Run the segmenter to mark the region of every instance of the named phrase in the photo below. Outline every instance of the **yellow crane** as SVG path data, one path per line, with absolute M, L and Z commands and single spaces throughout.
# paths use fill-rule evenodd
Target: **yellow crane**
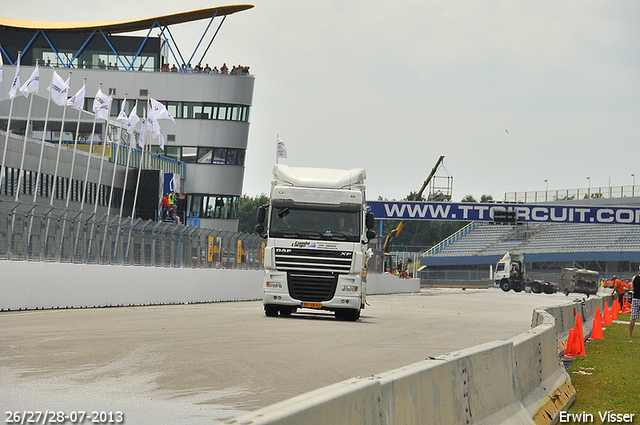
M 390 244 L 393 238 L 397 237 L 400 232 L 404 226 L 406 220 L 401 220 L 398 224 L 396 228 L 389 233 L 386 237 L 383 246 L 383 251 L 385 255 L 388 255 Z M 427 178 L 424 182 L 418 193 L 415 196 L 414 200 L 420 199 L 424 191 L 430 182 L 437 171 L 437 170 L 444 160 L 444 156 L 440 156 Z

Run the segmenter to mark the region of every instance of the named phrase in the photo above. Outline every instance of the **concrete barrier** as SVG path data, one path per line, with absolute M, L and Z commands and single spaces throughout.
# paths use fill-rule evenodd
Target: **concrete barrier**
M 0 311 L 8 310 L 149 305 L 252 300 L 262 299 L 263 270 L 199 269 L 75 264 L 67 263 L 32 262 L 0 260 Z M 418 279 L 400 279 L 396 276 L 369 274 L 368 279 L 368 294 L 380 294 L 420 292 Z
M 578 311 L 584 316 L 584 323 L 592 322 L 596 307 L 603 305 L 605 301 L 598 296 L 564 305 L 535 309 L 532 316 L 532 329 L 507 341 L 496 341 L 410 365 L 365 379 L 356 378 L 306 394 L 230 420 L 226 424 L 263 425 L 377 424 L 384 425 L 420 425 L 433 424 L 462 425 L 524 424 L 537 425 L 557 423 L 559 411 L 566 409 L 575 399 L 575 390 L 558 357 L 558 337 L 567 333 L 575 324 Z M 357 411 L 367 420 L 357 421 Z

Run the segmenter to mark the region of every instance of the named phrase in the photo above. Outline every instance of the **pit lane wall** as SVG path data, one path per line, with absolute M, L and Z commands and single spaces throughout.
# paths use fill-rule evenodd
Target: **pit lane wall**
M 75 264 L 0 260 L 0 311 L 34 309 L 153 305 L 254 300 L 262 299 L 263 270 L 197 269 Z M 419 279 L 400 279 L 396 276 L 368 274 L 367 294 L 382 294 L 416 292 L 420 291 Z
M 604 298 L 593 297 L 585 302 L 572 302 L 566 305 L 536 309 L 532 316 L 532 329 L 507 341 L 496 341 L 423 361 L 371 377 L 358 377 L 310 392 L 227 421 L 228 425 L 409 425 L 531 424 L 536 425 L 557 423 L 560 410 L 566 409 L 575 399 L 575 392 L 568 375 L 559 361 L 558 343 L 575 324 L 577 312 L 583 313 L 583 325 L 592 322 L 595 308 L 604 306 Z M 583 327 L 586 337 L 590 332 L 590 327 Z

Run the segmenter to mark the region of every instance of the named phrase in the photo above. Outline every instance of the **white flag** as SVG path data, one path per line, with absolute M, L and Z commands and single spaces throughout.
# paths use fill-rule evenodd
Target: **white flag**
M 277 157 L 280 158 L 287 158 L 287 153 L 285 144 L 278 136 L 277 141 Z
M 145 111 L 143 111 L 143 115 L 142 124 L 139 137 L 138 140 L 138 144 L 141 150 L 144 148 L 144 144 L 145 126 L 146 118 Z
M 93 111 L 96 115 L 96 117 L 101 119 L 108 120 L 109 113 L 109 109 L 111 104 L 112 98 L 102 92 L 100 88 L 99 88 L 93 103 Z
M 140 120 L 138 116 L 137 115 L 137 100 L 136 103 L 134 107 L 129 115 L 127 125 L 127 132 L 131 135 L 133 134 L 135 126 Z
M 20 86 L 20 64 L 19 59 L 16 64 L 16 69 L 15 74 L 9 93 L 9 97 L 10 99 L 14 99 Z
M 67 102 L 67 96 L 69 88 L 68 81 L 66 82 L 59 76 L 55 70 L 53 72 L 53 81 L 52 85 L 46 88 L 51 92 L 51 98 L 57 105 L 62 106 Z
M 161 130 L 158 122 L 156 118 L 151 112 L 150 114 L 147 118 L 147 123 L 149 127 L 150 132 L 154 138 L 158 137 L 161 133 Z
M 39 64 L 40 63 L 36 62 L 36 66 L 29 79 L 20 87 L 20 91 L 24 96 L 25 98 L 29 96 L 30 93 L 37 93 L 39 90 Z
M 76 109 L 82 110 L 84 106 L 84 102 L 85 94 L 86 84 L 82 84 L 84 85 L 77 91 L 75 95 L 68 99 L 67 104 L 67 105 L 72 107 Z
M 4 81 L 3 80 L 3 63 L 2 54 L 0 51 L 0 82 Z
M 152 108 L 151 111 L 150 116 L 153 115 L 157 119 L 168 119 L 175 123 L 174 117 L 171 116 L 166 108 L 163 104 L 152 98 L 150 98 Z
M 121 122 L 125 124 L 128 124 L 128 117 L 125 110 L 126 100 L 126 95 L 124 99 L 122 102 L 122 104 L 120 112 L 116 120 Z
M 160 132 L 158 136 L 159 146 L 164 152 L 164 138 L 162 133 Z

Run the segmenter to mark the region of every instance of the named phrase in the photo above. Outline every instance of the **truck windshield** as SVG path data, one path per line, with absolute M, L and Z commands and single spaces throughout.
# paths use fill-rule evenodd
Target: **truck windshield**
M 358 242 L 360 238 L 360 214 L 356 211 L 309 209 L 286 207 L 274 207 L 271 212 L 269 237 L 299 238 L 325 240 Z

